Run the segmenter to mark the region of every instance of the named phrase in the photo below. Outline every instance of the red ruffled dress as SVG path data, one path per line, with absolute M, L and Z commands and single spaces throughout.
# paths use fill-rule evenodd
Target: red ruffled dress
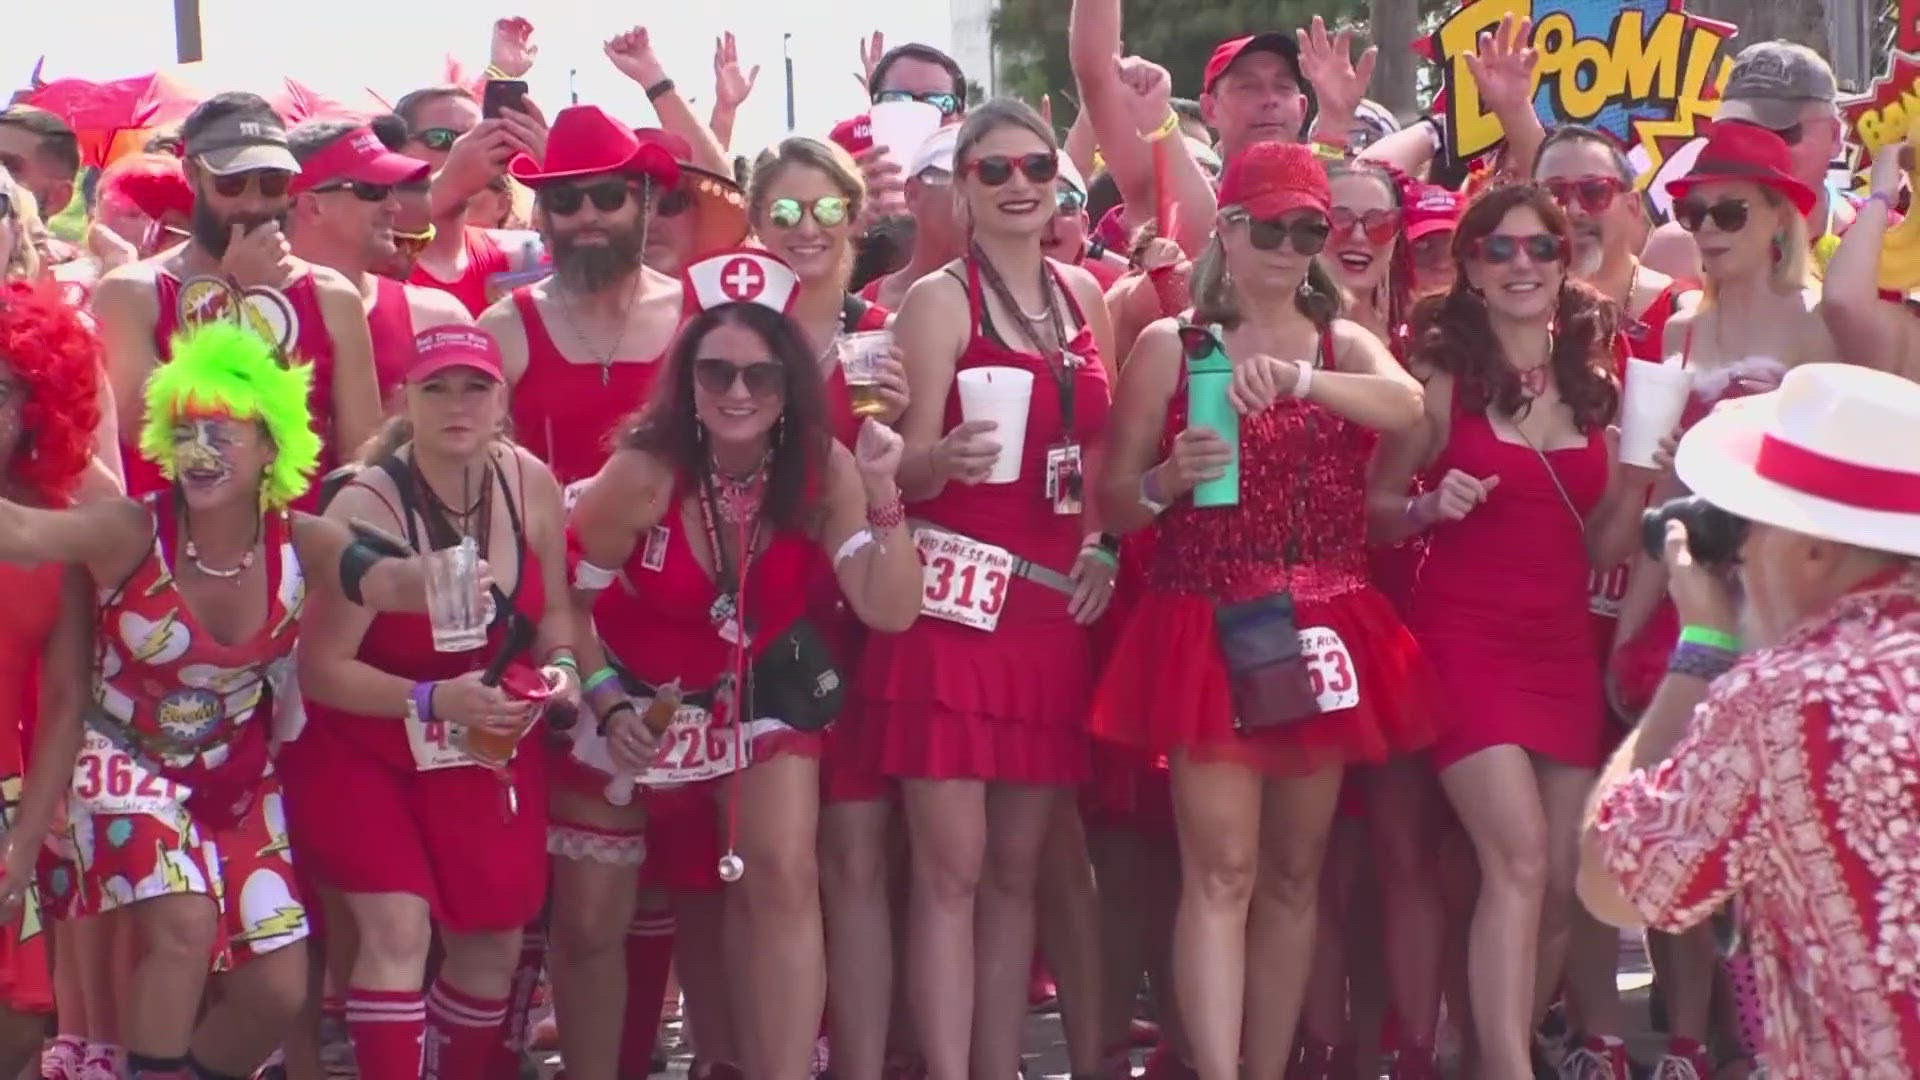
M 1314 403 L 1288 397 L 1241 423 L 1239 505 L 1198 509 L 1184 496 L 1158 518 L 1145 592 L 1127 618 L 1095 696 L 1091 725 L 1097 736 L 1160 754 L 1183 754 L 1194 761 L 1235 763 L 1272 776 L 1299 776 L 1355 762 L 1376 762 L 1429 745 L 1434 737 L 1429 673 L 1415 643 L 1388 601 L 1367 580 L 1365 476 L 1376 434 Z M 1299 628 L 1324 688 L 1321 716 L 1245 736 L 1236 730 L 1230 686 L 1215 627 L 1216 606 L 1265 596 L 1291 590 Z M 1168 408 L 1162 454 L 1186 423 L 1186 387 L 1184 377 Z
M 1436 524 L 1412 599 L 1408 622 L 1441 682 L 1440 713 L 1445 728 L 1434 750 L 1436 768 L 1445 768 L 1483 749 L 1513 744 L 1569 765 L 1595 768 L 1603 757 L 1604 702 L 1587 601 L 1589 570 L 1583 523 L 1604 494 L 1609 472 L 1608 452 L 1598 427 L 1584 446 L 1549 451 L 1545 456 L 1567 492 L 1564 500 L 1540 454 L 1528 445 L 1501 440 L 1484 414 L 1467 411 L 1455 402 L 1450 439 L 1429 472 L 1434 481 L 1456 468 L 1474 477 L 1500 476 L 1500 482 L 1484 503 L 1460 521 Z
M 1086 713 L 1093 677 L 1087 630 L 1069 616 L 1067 595 L 1016 575 L 1006 586 L 997 626 L 991 633 L 924 614 L 903 634 L 870 634 L 856 679 L 864 720 L 877 735 L 883 771 L 889 776 L 919 779 L 970 779 L 1030 785 L 1073 785 L 1087 777 Z M 969 259 L 965 268 L 974 333 L 955 365 L 958 370 L 989 366 L 1018 367 L 1034 374 L 1020 476 L 1013 483 L 966 485 L 951 481 L 937 497 L 910 507 L 914 518 L 999 548 L 1063 575 L 1070 572 L 1085 536 L 1079 515 L 1056 515 L 1044 489 L 1048 451 L 1067 436 L 1084 448 L 1095 445 L 1105 427 L 1110 401 L 1110 384 L 1078 305 L 1056 271 L 1055 280 L 1079 328 L 1066 352 L 1084 360 L 1072 367 L 1072 432 L 1063 431 L 1063 402 L 1048 358 L 1012 349 L 997 337 L 985 317 L 979 270 Z M 947 399 L 942 429 L 950 430 L 962 421 L 956 382 Z

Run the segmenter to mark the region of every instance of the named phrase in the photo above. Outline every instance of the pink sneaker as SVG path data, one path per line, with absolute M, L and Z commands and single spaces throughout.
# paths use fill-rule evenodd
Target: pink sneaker
M 1651 1080 L 1709 1080 L 1714 1074 L 1709 1057 L 1704 1046 L 1696 1040 L 1682 1037 L 1671 1038 L 1667 1051 L 1656 1063 Z
M 48 1042 L 43 1048 L 40 1058 L 41 1080 L 74 1080 L 85 1054 L 85 1043 L 77 1037 L 69 1035 L 61 1035 Z

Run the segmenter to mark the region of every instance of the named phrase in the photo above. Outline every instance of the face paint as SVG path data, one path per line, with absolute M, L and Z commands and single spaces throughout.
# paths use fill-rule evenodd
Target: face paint
M 177 421 L 173 428 L 174 475 L 180 481 L 202 487 L 214 487 L 228 479 L 235 472 L 227 457 L 237 440 L 228 420 L 204 418 Z

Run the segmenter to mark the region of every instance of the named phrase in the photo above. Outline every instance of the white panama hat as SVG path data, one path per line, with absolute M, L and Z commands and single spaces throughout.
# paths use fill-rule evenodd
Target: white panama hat
M 1681 439 L 1676 456 L 1677 475 L 1689 488 L 1715 506 L 1748 519 L 1810 536 L 1878 551 L 1920 557 L 1920 384 L 1885 372 L 1849 364 L 1814 363 L 1790 369 L 1776 392 L 1732 401 L 1703 419 Z

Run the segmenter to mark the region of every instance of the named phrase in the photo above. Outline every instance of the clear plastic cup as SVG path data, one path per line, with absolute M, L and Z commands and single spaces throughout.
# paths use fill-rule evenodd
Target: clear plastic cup
M 422 554 L 426 578 L 428 612 L 435 650 L 443 652 L 466 652 L 481 648 L 487 641 L 487 611 L 478 586 L 478 551 L 472 539 L 467 537 L 455 546 Z
M 839 357 L 853 412 L 858 417 L 876 416 L 886 409 L 879 395 L 879 363 L 889 355 L 894 343 L 892 331 L 878 330 L 849 334 L 842 338 Z

